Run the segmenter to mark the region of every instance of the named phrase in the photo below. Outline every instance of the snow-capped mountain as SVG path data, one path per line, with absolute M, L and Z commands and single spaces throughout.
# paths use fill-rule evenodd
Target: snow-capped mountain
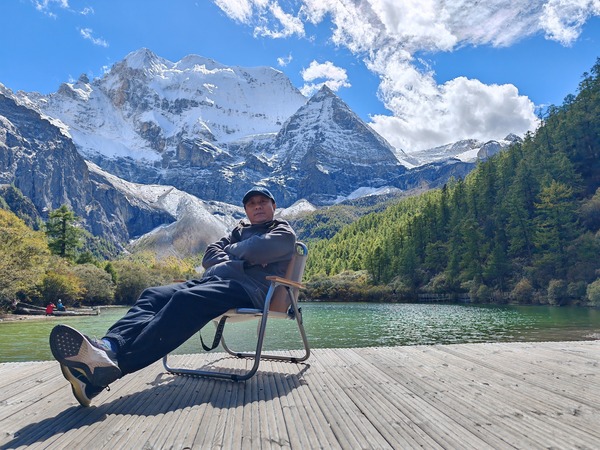
M 502 140 L 495 140 L 484 142 L 475 139 L 461 140 L 456 142 L 441 146 L 411 153 L 411 156 L 418 161 L 418 165 L 423 165 L 435 162 L 444 161 L 454 158 L 464 162 L 473 163 L 479 160 L 485 160 L 514 144 L 523 140 L 514 134 L 510 134 Z
M 439 187 L 452 177 L 463 177 L 474 167 L 473 158 L 486 158 L 513 140 L 483 143 L 468 140 L 409 156 L 395 148 L 363 122 L 336 94 L 326 87 L 307 100 L 280 71 L 266 67 L 252 68 L 229 67 L 193 54 L 174 64 L 143 48 L 113 66 L 104 76 L 91 82 L 84 74 L 75 83 L 64 83 L 56 93 L 48 95 L 11 91 L 0 84 L 0 182 L 17 185 L 45 218 L 48 211 L 66 203 L 83 219 L 85 228 L 121 247 L 134 238 L 134 245 L 154 247 L 159 254 L 185 254 L 199 249 L 222 234 L 244 215 L 239 201 L 250 185 L 266 185 L 276 195 L 280 217 L 292 218 L 318 207 L 360 197 L 402 191 Z
M 207 245 L 226 235 L 245 214 L 242 207 L 231 205 L 221 202 L 207 202 L 171 186 L 159 185 L 142 185 L 125 181 L 104 171 L 94 164 L 88 162 L 88 170 L 129 200 L 130 204 L 166 212 L 171 219 L 144 234 L 131 237 L 135 238 L 129 242 L 129 249 L 142 248 L 150 248 L 160 257 L 170 256 L 185 257 L 191 254 L 200 254 L 205 250 Z
M 42 219 L 48 219 L 48 213 L 64 204 L 74 211 L 88 231 L 121 249 L 130 241 L 133 248 L 143 246 L 152 248 L 159 256 L 184 256 L 203 252 L 207 245 L 227 233 L 245 215 L 242 207 L 214 201 L 205 201 L 171 186 L 137 184 L 120 179 L 86 160 L 78 153 L 71 139 L 63 134 L 60 129 L 34 111 L 16 103 L 9 91 L 0 85 L 0 184 L 15 186 L 30 200 Z
M 16 103 L 5 88 L 0 84 L 0 184 L 14 185 L 32 203 L 42 219 L 47 219 L 49 212 L 66 204 L 81 218 L 83 226 L 91 233 L 119 247 L 133 236 L 144 234 L 162 224 L 171 222 L 176 219 L 166 210 L 158 208 L 135 195 L 131 196 L 116 190 L 102 174 L 89 170 L 86 162 L 76 149 L 71 139 L 48 120 L 33 110 Z
M 391 178 L 405 172 L 405 168 L 397 159 L 394 148 L 384 139 L 370 128 L 340 99 L 325 85 L 311 99 L 286 121 L 267 151 L 277 163 L 274 168 L 272 179 L 285 180 L 285 184 L 293 198 L 305 198 L 318 204 L 330 204 L 335 202 L 336 198 L 350 196 L 358 187 L 375 189 L 384 187 Z
M 190 55 L 175 63 L 159 57 L 147 49 L 141 49 L 128 55 L 124 60 L 114 65 L 108 73 L 92 82 L 83 74 L 76 83 L 63 83 L 57 93 L 45 97 L 39 96 L 31 99 L 46 115 L 60 119 L 67 127 L 81 153 L 91 159 L 100 156 L 107 158 L 130 158 L 139 162 L 153 163 L 158 161 L 163 168 L 170 159 L 195 159 L 191 152 L 195 149 L 219 152 L 210 143 L 218 142 L 222 144 L 257 135 L 276 133 L 282 125 L 306 100 L 283 73 L 268 67 L 249 68 L 229 67 L 196 55 Z M 181 142 L 190 142 L 189 148 L 181 148 Z
M 235 178 L 235 167 L 245 163 L 246 157 L 237 152 L 250 142 L 259 142 L 265 137 L 274 137 L 284 122 L 306 102 L 305 98 L 280 71 L 266 67 L 251 68 L 229 67 L 196 55 L 190 55 L 175 63 L 160 58 L 146 48 L 130 54 L 102 77 L 91 82 L 84 74 L 76 83 L 64 83 L 56 93 L 47 96 L 18 92 L 20 102 L 58 120 L 63 131 L 70 136 L 83 156 L 109 172 L 133 182 L 170 184 L 206 199 L 231 200 L 239 198 L 239 190 L 229 189 L 229 183 L 222 184 L 221 179 Z M 204 181 L 202 186 L 189 179 L 190 173 Z M 210 180 L 217 173 L 219 180 Z
M 64 83 L 56 93 L 46 96 L 21 92 L 16 95 L 22 104 L 32 107 L 53 120 L 72 139 L 80 154 L 106 171 L 129 181 L 146 184 L 168 184 L 206 200 L 216 200 L 235 203 L 250 184 L 265 184 L 275 191 L 285 207 L 303 198 L 318 204 L 328 204 L 361 188 L 378 189 L 385 187 L 388 179 L 396 177 L 406 170 L 397 155 L 410 158 L 394 148 L 369 127 L 326 87 L 307 101 L 283 73 L 268 67 L 249 68 L 229 67 L 196 55 L 190 55 L 177 62 L 169 62 L 144 48 L 130 54 L 101 78 L 91 81 L 83 74 L 76 83 Z

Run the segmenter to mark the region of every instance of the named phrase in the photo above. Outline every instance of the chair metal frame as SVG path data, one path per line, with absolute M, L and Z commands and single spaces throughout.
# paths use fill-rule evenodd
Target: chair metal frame
M 244 373 L 234 372 L 230 370 L 209 370 L 171 367 L 168 362 L 168 355 L 164 355 L 163 362 L 164 368 L 170 373 L 222 379 L 237 381 L 245 381 L 252 377 L 258 370 L 261 358 L 295 363 L 302 362 L 308 359 L 310 355 L 309 345 L 303 324 L 302 312 L 298 304 L 299 291 L 304 287 L 301 283 L 308 252 L 306 245 L 297 241 L 294 255 L 288 266 L 285 277 L 272 276 L 266 277 L 271 283 L 265 298 L 264 309 L 246 308 L 232 309 L 212 320 L 216 327 L 223 316 L 227 318 L 225 323 L 238 322 L 256 319 L 260 321 L 258 329 L 256 348 L 255 352 L 238 352 L 229 348 L 225 341 L 225 333 L 221 337 L 220 342 L 224 350 L 231 355 L 240 358 L 254 359 L 253 366 Z M 300 357 L 269 354 L 263 354 L 263 345 L 268 318 L 290 319 L 296 321 L 303 345 L 303 353 Z

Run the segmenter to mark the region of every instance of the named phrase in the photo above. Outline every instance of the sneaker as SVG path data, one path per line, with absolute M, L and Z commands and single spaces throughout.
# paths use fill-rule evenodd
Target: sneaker
M 107 355 L 111 360 L 117 364 L 117 357 L 111 346 L 105 340 L 101 339 L 92 339 L 87 336 L 84 337 L 94 346 L 100 349 L 105 351 Z
M 83 373 L 78 369 L 68 367 L 61 364 L 60 367 L 63 375 L 71 385 L 73 394 L 80 404 L 85 407 L 90 406 L 92 399 L 105 389 L 104 387 L 96 386 L 92 385 Z
M 118 366 L 113 353 L 109 355 L 106 349 L 96 341 L 90 339 L 73 328 L 65 325 L 60 324 L 54 327 L 50 334 L 50 348 L 55 359 L 62 365 L 70 369 L 74 369 L 80 372 L 87 380 L 93 386 L 105 387 L 117 379 L 121 377 L 122 373 Z

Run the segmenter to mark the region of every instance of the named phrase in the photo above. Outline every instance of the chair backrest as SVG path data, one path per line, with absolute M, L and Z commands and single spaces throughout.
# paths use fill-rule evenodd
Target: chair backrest
M 294 254 L 286 270 L 285 278 L 296 282 L 301 283 L 308 255 L 308 250 L 305 244 L 301 242 L 296 242 Z M 271 301 L 270 308 L 271 311 L 286 312 L 291 304 L 289 299 L 287 289 L 280 285 L 276 290 Z M 298 296 L 298 288 L 292 288 L 292 295 Z

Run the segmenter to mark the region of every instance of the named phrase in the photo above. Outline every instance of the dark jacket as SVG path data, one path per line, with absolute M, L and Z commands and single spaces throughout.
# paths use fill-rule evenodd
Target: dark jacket
M 283 276 L 294 253 L 295 249 L 296 236 L 289 223 L 283 220 L 275 220 L 262 224 L 252 225 L 245 221 L 241 221 L 232 231 L 230 235 L 208 246 L 201 265 L 206 269 L 204 277 L 215 276 L 240 282 L 257 308 L 262 308 L 264 304 L 264 299 L 270 284 L 264 277 L 271 275 Z

